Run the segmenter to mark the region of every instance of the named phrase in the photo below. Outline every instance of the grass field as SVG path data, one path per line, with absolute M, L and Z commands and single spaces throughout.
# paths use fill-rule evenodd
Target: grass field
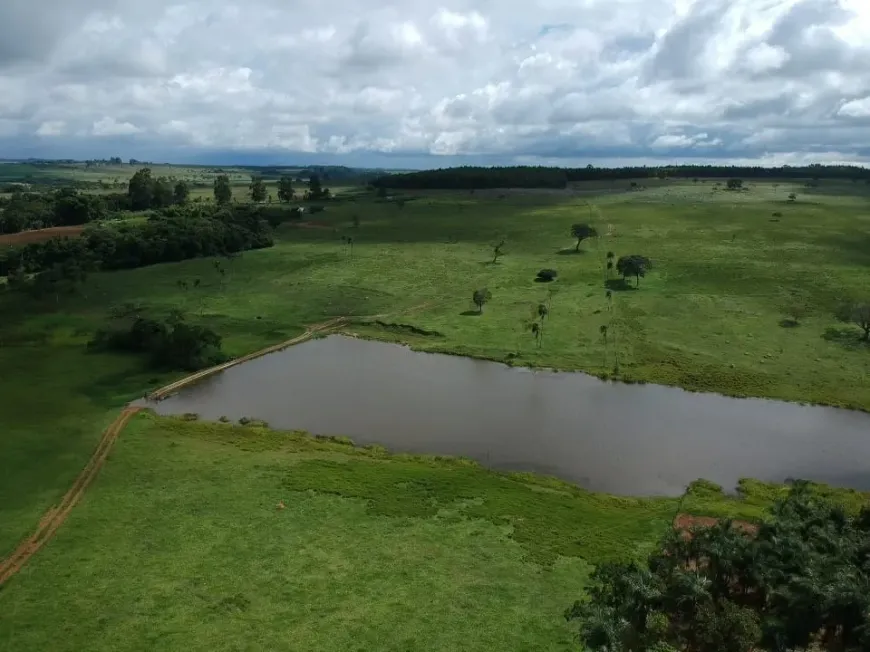
M 279 228 L 277 246 L 232 260 L 223 286 L 208 259 L 91 276 L 79 294 L 41 303 L 0 295 L 0 556 L 6 555 L 68 487 L 120 406 L 170 378 L 144 370 L 136 359 L 85 352 L 85 344 L 115 305 L 135 301 L 160 312 L 179 307 L 224 335 L 226 351 L 235 356 L 290 337 L 311 324 L 338 315 L 357 316 L 349 328 L 365 336 L 396 339 L 395 331 L 376 327 L 362 317 L 390 312 L 386 321 L 441 332 L 444 337 L 401 336 L 418 348 L 612 376 L 617 349 L 624 379 L 675 384 L 692 389 L 870 408 L 870 350 L 858 342 L 858 330 L 838 323 L 831 314 L 839 296 L 864 293 L 870 254 L 870 198 L 851 183 L 797 189 L 797 203 L 786 202 L 791 186 L 751 183 L 749 192 L 729 193 L 707 183 L 662 182 L 640 192 L 581 186 L 573 193 L 429 193 L 399 205 L 365 198 L 336 202 L 314 218 L 331 229 Z M 651 545 L 676 511 L 675 502 L 607 498 L 531 480 L 524 484 L 474 467 L 402 457 L 389 460 L 330 444 L 277 440 L 269 433 L 160 420 L 144 415 L 124 432 L 106 468 L 59 535 L 0 594 L 0 648 L 19 649 L 439 649 L 562 649 L 570 643 L 559 613 L 579 594 L 590 562 Z M 611 321 L 605 290 L 604 254 L 646 254 L 656 267 L 638 288 L 613 290 L 618 340 L 605 349 L 598 327 Z M 719 496 L 691 498 L 683 508 L 698 513 L 759 516 L 770 497 L 768 488 L 757 500 L 736 504 Z M 553 294 L 542 348 L 525 327 L 536 304 Z M 591 221 L 604 236 L 575 253 L 570 224 Z M 783 327 L 783 305 L 796 299 L 807 305 L 807 315 L 797 327 Z M 471 292 L 486 285 L 494 295 L 481 316 L 472 316 Z M 537 270 L 557 268 L 559 279 L 550 285 L 534 283 Z M 506 255 L 492 265 L 492 245 L 504 238 Z M 177 280 L 198 278 L 198 288 L 180 289 Z M 353 254 L 338 237 L 353 235 Z
M 124 432 L 100 478 L 52 542 L 0 594 L 0 640 L 11 649 L 94 650 L 206 650 L 227 649 L 341 650 L 572 649 L 571 633 L 561 617 L 562 610 L 581 594 L 592 563 L 640 555 L 666 531 L 678 507 L 678 499 L 643 500 L 591 494 L 564 483 L 531 476 L 499 474 L 461 460 L 398 456 L 295 434 L 226 425 L 193 423 L 142 414 Z M 760 492 L 745 503 L 717 497 L 709 503 L 738 516 L 754 516 L 768 498 Z

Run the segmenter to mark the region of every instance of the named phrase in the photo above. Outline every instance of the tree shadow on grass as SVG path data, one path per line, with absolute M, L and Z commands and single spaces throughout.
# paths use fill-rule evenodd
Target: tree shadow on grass
M 799 322 L 793 319 L 785 318 L 779 321 L 779 326 L 783 328 L 797 328 L 800 324 Z
M 534 280 L 535 283 L 551 283 L 555 281 L 557 279 L 551 278 L 546 278 L 536 277 Z
M 573 255 L 583 255 L 587 253 L 586 250 L 581 249 L 577 250 L 573 248 L 568 248 L 562 249 L 557 252 L 558 255 L 562 255 L 566 256 Z
M 638 288 L 631 284 L 626 279 L 620 278 L 614 279 L 606 279 L 605 284 L 606 288 L 613 291 L 636 291 Z
M 477 310 L 467 310 L 460 313 L 460 316 L 473 317 L 478 317 L 482 315 L 482 313 Z
M 835 343 L 845 348 L 852 350 L 857 350 L 862 349 L 870 351 L 870 344 L 861 338 L 860 332 L 853 328 L 845 327 L 830 327 L 825 330 L 822 338 L 829 342 Z

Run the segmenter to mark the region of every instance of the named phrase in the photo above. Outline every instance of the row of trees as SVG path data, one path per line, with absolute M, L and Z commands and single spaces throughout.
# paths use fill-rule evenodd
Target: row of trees
M 600 180 L 623 180 L 653 178 L 731 178 L 768 179 L 776 178 L 789 179 L 833 179 L 870 182 L 870 169 L 854 166 L 829 166 L 815 165 L 795 167 L 788 166 L 778 167 L 709 165 L 700 166 L 686 165 L 680 166 L 601 168 L 589 165 L 584 168 L 565 168 L 522 166 L 500 167 L 484 167 L 468 166 L 380 176 L 371 183 L 377 188 L 416 189 L 450 189 L 519 188 L 565 188 L 569 182 Z
M 0 202 L 0 234 L 16 233 L 26 230 L 58 226 L 69 226 L 85 224 L 106 217 L 108 210 L 106 203 L 99 196 L 80 193 L 73 188 L 64 188 L 57 191 L 37 193 L 33 192 L 15 192 Z
M 214 197 L 217 204 L 222 205 L 230 203 L 233 198 L 231 182 L 227 175 L 221 174 L 214 179 Z M 324 188 L 318 175 L 312 175 L 308 182 L 308 187 L 303 196 L 305 201 L 330 199 L 331 195 L 329 188 Z M 262 176 L 252 176 L 248 188 L 249 196 L 254 203 L 261 203 L 269 199 L 269 195 L 265 180 Z M 288 175 L 282 175 L 278 181 L 278 199 L 282 202 L 291 202 L 296 196 L 293 186 L 293 178 Z
M 806 483 L 796 483 L 787 497 L 776 504 L 769 518 L 754 532 L 725 520 L 713 527 L 670 533 L 644 563 L 605 564 L 596 568 L 588 598 L 565 611 L 565 618 L 579 623 L 579 636 L 585 650 L 617 652 L 652 651 L 731 652 L 811 650 L 862 652 L 870 649 L 870 507 L 854 516 L 820 498 Z
M 130 210 L 158 210 L 187 203 L 190 196 L 190 186 L 186 181 L 153 176 L 150 168 L 142 168 L 134 174 L 127 185 L 127 192 L 102 195 L 82 193 L 70 187 L 51 192 L 26 192 L 18 190 L 0 199 L 0 234 L 16 233 L 27 230 L 58 226 L 80 225 L 106 218 L 112 213 Z M 232 183 L 228 175 L 220 174 L 214 178 L 213 189 L 215 202 L 223 207 L 233 201 Z M 303 199 L 313 201 L 330 199 L 331 195 L 329 188 L 324 188 L 318 175 L 311 175 Z M 269 196 L 263 177 L 256 176 L 251 179 L 249 193 L 253 203 L 265 202 Z M 284 203 L 295 199 L 292 177 L 284 175 L 278 181 L 278 199 Z
M 0 275 L 42 274 L 60 265 L 68 265 L 73 262 L 83 269 L 124 269 L 205 256 L 226 255 L 246 250 L 268 247 L 273 244 L 270 226 L 258 208 L 249 206 L 216 207 L 205 205 L 189 205 L 185 207 L 173 207 L 151 217 L 146 222 L 109 225 L 104 223 L 88 226 L 80 238 L 54 238 L 47 241 L 0 249 Z

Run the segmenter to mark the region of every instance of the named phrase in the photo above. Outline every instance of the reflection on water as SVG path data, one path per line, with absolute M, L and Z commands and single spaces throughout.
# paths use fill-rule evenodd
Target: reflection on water
M 688 482 L 703 476 L 731 489 L 741 476 L 773 481 L 802 478 L 870 490 L 870 415 L 859 412 L 754 399 L 735 399 L 712 394 L 696 394 L 661 386 L 608 383 L 580 373 L 538 372 L 460 357 L 420 353 L 395 345 L 336 336 L 308 342 L 234 367 L 153 406 L 161 414 L 199 413 L 205 419 L 256 417 L 275 427 L 351 437 L 358 444 L 377 443 L 397 451 L 468 456 L 495 468 L 541 472 L 567 479 L 593 490 L 632 495 L 680 494 Z

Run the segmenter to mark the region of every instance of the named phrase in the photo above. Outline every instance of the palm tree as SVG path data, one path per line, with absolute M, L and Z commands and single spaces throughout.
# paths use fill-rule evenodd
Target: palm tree
M 537 347 L 540 348 L 541 332 L 541 328 L 537 322 L 533 322 L 528 325 L 529 329 L 532 333 L 535 339 Z
M 618 616 L 613 607 L 592 603 L 578 604 L 564 614 L 567 620 L 578 619 L 582 622 L 581 638 L 585 649 L 596 652 L 624 652 L 626 648 L 624 643 L 629 629 L 629 624 L 625 619 Z
M 543 336 L 544 324 L 544 319 L 549 315 L 549 309 L 545 303 L 539 303 L 536 309 L 536 314 L 540 320 L 539 335 L 539 344 L 542 340 Z

